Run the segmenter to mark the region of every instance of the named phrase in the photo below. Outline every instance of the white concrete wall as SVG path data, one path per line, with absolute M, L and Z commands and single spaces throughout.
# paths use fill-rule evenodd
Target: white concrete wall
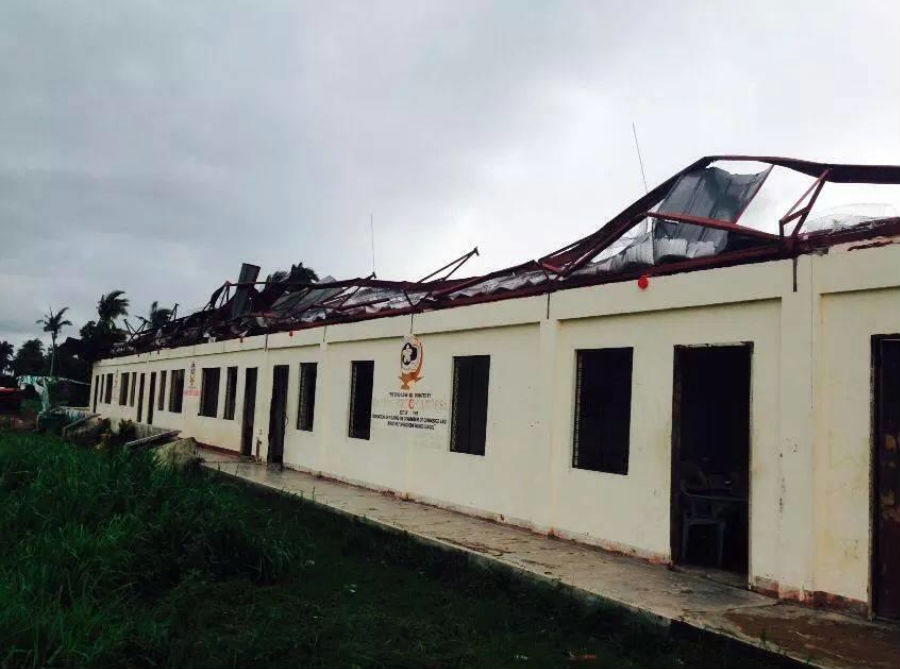
M 828 254 L 781 261 L 655 277 L 645 292 L 631 282 L 560 291 L 555 294 L 167 350 L 98 362 L 94 374 L 140 371 L 158 371 L 182 368 L 196 367 L 196 388 L 186 387 L 182 414 L 155 411 L 154 424 L 178 429 L 202 442 L 238 451 L 245 368 L 259 367 L 255 431 L 262 459 L 266 456 L 272 366 L 290 365 L 285 463 L 295 467 L 658 560 L 668 561 L 674 346 L 752 342 L 751 403 L 750 583 L 802 600 L 820 591 L 859 602 L 869 601 L 871 412 L 870 336 L 900 331 L 900 244 L 874 248 L 832 248 Z M 430 394 L 437 407 L 432 413 L 450 419 L 453 355 L 491 355 L 486 454 L 481 456 L 450 452 L 449 424 L 430 430 L 401 428 L 373 419 L 370 441 L 348 437 L 350 368 L 353 360 L 374 360 L 373 415 L 397 409 L 389 393 L 399 391 L 399 352 L 405 334 L 419 336 L 426 350 L 422 378 L 411 391 Z M 619 346 L 634 347 L 629 471 L 625 476 L 572 468 L 575 350 Z M 297 430 L 299 363 L 319 363 L 313 432 Z M 201 368 L 221 365 L 219 418 L 198 417 Z M 236 420 L 222 420 L 227 366 L 239 366 Z M 116 386 L 112 406 L 99 402 L 98 410 L 111 417 L 135 418 L 135 408 L 119 406 Z

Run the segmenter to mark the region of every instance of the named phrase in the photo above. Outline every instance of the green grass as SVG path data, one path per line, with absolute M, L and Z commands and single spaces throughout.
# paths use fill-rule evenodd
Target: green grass
M 588 607 L 555 588 L 524 583 L 503 574 L 468 565 L 464 559 L 332 514 L 310 503 L 256 492 L 207 472 L 187 474 L 155 467 L 147 453 L 99 452 L 66 444 L 55 437 L 0 431 L 0 666 L 358 667 L 559 666 L 771 666 L 771 662 L 724 642 L 673 640 L 663 630 L 636 617 L 602 606 Z

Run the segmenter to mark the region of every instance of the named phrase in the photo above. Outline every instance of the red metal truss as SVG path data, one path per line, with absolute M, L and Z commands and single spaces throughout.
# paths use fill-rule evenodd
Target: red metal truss
M 767 240 L 780 241 L 780 236 L 733 223 L 725 220 L 662 212 L 647 212 L 645 216 L 669 221 L 692 224 L 715 229 L 723 230 Z
M 558 279 L 565 278 L 584 266 L 647 216 L 725 230 L 770 241 L 783 237 L 784 218 L 780 223 L 781 234 L 777 236 L 729 221 L 688 216 L 663 212 L 651 212 L 652 208 L 662 202 L 677 182 L 686 174 L 703 169 L 717 161 L 752 162 L 770 165 L 765 175 L 738 215 L 738 219 L 760 189 L 774 166 L 778 166 L 812 176 L 817 180 L 788 213 L 801 219 L 793 232 L 795 238 L 826 182 L 846 183 L 900 184 L 900 166 L 879 166 L 819 163 L 788 158 L 740 155 L 717 155 L 704 157 L 675 174 L 614 217 L 596 232 L 539 259 L 541 267 L 555 273 Z M 794 214 L 794 210 L 815 188 L 808 206 Z
M 826 181 L 833 183 L 846 183 L 895 185 L 900 184 L 900 166 L 894 165 L 870 165 L 831 163 L 825 163 L 780 157 L 771 157 L 740 155 L 714 155 L 703 159 L 712 162 L 722 161 L 745 162 L 757 162 L 786 168 L 818 179 L 827 169 L 829 173 Z
M 799 219 L 794 228 L 790 236 L 792 243 L 798 235 L 801 228 L 810 214 L 815 203 L 824 186 L 830 171 L 829 167 L 814 181 L 804 193 L 785 215 L 779 221 L 780 236 L 784 237 L 784 228 L 786 224 L 795 219 Z M 806 206 L 798 209 L 799 205 L 809 196 L 809 200 Z

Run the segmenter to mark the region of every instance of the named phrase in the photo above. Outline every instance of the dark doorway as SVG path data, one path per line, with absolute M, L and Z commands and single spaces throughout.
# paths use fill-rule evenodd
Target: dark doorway
M 93 405 L 92 412 L 97 413 L 98 393 L 99 389 L 103 376 L 96 376 L 93 391 Z
M 267 462 L 271 465 L 281 466 L 283 462 L 283 452 L 285 431 L 287 419 L 287 397 L 289 370 L 289 365 L 276 365 L 273 369 L 273 379 L 270 409 L 268 448 Z
M 257 368 L 247 368 L 245 372 L 245 381 L 242 416 L 241 447 L 241 455 L 249 457 L 252 455 L 252 447 L 254 427 L 255 403 L 257 380 Z
M 143 410 L 143 404 L 145 385 L 145 374 L 141 372 L 140 377 L 139 389 L 137 401 L 137 421 L 139 424 L 142 420 Z
M 874 484 L 873 589 L 873 608 L 876 616 L 896 620 L 900 619 L 900 454 L 898 450 L 900 446 L 900 335 L 873 337 L 874 387 Z
M 671 548 L 674 563 L 718 568 L 746 575 L 748 566 L 749 534 L 750 381 L 752 344 L 731 346 L 676 347 L 674 359 Z
M 155 399 L 156 377 L 156 372 L 152 372 L 150 375 L 147 412 L 147 423 L 151 426 L 153 423 L 154 407 Z

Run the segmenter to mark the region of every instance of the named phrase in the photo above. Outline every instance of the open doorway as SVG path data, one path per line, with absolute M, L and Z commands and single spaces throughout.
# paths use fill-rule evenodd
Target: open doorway
M 276 365 L 273 369 L 273 381 L 270 407 L 269 436 L 267 461 L 270 466 L 282 467 L 283 462 L 283 455 L 285 431 L 287 420 L 287 398 L 289 369 L 289 365 Z
M 740 585 L 745 585 L 749 551 L 750 386 L 752 344 L 722 346 L 675 346 L 673 404 L 673 432 L 671 530 L 671 549 L 674 563 L 741 575 Z
M 873 431 L 874 443 L 873 475 L 874 473 L 872 592 L 874 614 L 878 617 L 900 621 L 900 335 L 873 337 L 874 427 Z

